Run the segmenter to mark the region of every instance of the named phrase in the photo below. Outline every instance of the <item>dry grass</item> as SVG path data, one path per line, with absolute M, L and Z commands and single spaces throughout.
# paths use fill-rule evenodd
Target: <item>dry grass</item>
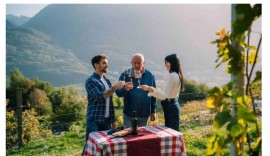
M 202 100 L 198 101 L 194 101 L 188 102 L 183 106 L 181 106 L 180 113 L 182 115 L 193 113 L 205 110 L 207 110 L 206 102 L 205 100 Z

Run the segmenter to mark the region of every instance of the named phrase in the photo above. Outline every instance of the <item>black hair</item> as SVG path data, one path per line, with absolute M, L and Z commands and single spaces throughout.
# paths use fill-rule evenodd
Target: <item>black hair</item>
M 179 75 L 180 83 L 181 81 L 181 86 L 180 91 L 183 91 L 184 85 L 184 79 L 181 66 L 180 60 L 176 54 L 172 54 L 170 55 L 169 55 L 165 57 L 165 61 L 170 63 L 171 65 L 171 67 L 169 71 L 170 73 L 175 72 Z
M 95 64 L 99 64 L 102 59 L 108 59 L 108 56 L 104 54 L 99 54 L 101 55 L 94 56 L 91 61 L 92 64 L 95 69 L 94 63 Z

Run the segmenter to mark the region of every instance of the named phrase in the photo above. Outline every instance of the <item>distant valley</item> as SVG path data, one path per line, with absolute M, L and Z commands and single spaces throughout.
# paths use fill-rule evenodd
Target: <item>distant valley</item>
M 158 80 L 162 80 L 164 71 L 164 57 L 171 53 L 177 53 L 180 57 L 186 79 L 193 79 L 197 81 L 211 85 L 221 85 L 225 83 L 229 80 L 229 75 L 225 73 L 224 66 L 219 69 L 215 69 L 216 49 L 210 42 L 215 39 L 214 33 L 217 29 L 210 25 L 208 30 L 201 31 L 201 38 L 197 36 L 189 36 L 186 30 L 184 17 L 183 6 L 179 5 L 88 5 L 54 4 L 46 7 L 33 17 L 29 19 L 23 24 L 18 26 L 7 17 L 6 32 L 6 73 L 8 77 L 10 71 L 16 67 L 20 69 L 26 77 L 37 77 L 42 80 L 51 82 L 54 86 L 58 86 L 74 84 L 84 84 L 85 79 L 92 74 L 93 70 L 90 60 L 95 55 L 102 53 L 108 54 L 109 58 L 110 71 L 107 75 L 113 82 L 117 81 L 120 72 L 130 67 L 130 60 L 133 54 L 137 52 L 144 53 L 146 60 L 146 68 L 153 72 Z M 218 17 L 213 16 L 206 20 L 210 22 Z M 195 23 L 199 23 L 204 24 L 196 19 L 189 19 Z M 223 26 L 228 23 L 220 21 L 217 25 Z M 213 35 L 213 38 L 209 38 L 209 35 Z M 193 29 L 200 31 L 200 28 Z M 193 41 L 198 38 L 198 42 Z

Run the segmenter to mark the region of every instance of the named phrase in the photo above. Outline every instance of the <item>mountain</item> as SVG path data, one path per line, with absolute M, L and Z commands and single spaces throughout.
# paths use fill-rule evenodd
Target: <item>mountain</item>
M 43 80 L 51 82 L 55 85 L 68 85 L 68 84 L 81 82 L 85 80 L 90 69 L 89 69 L 88 65 L 83 63 L 73 54 L 71 50 L 67 49 L 59 48 L 58 46 L 54 45 L 49 36 L 45 34 L 29 28 L 16 27 L 18 28 L 8 28 L 6 32 L 7 39 L 6 42 L 6 48 L 7 52 L 6 61 L 7 69 L 6 67 L 7 76 L 15 67 L 17 68 L 28 77 L 37 77 Z
M 13 28 L 17 26 L 15 25 L 9 21 L 7 19 L 6 21 L 6 28 Z
M 195 59 L 198 57 L 193 57 L 194 53 L 198 53 L 195 48 L 196 45 L 188 39 L 183 28 L 182 17 L 178 10 L 181 9 L 181 5 L 73 5 L 67 4 L 65 5 L 49 5 L 26 23 L 24 26 L 33 28 L 50 35 L 62 46 L 69 48 L 76 52 L 76 56 L 84 61 L 88 61 L 89 57 L 89 52 L 96 54 L 103 51 L 108 52 L 112 51 L 120 56 L 127 55 L 130 59 L 130 55 L 137 51 L 143 52 L 146 56 L 146 57 L 153 58 L 153 56 L 164 56 L 164 52 L 171 52 L 180 53 L 189 59 Z M 202 62 L 199 60 L 210 58 L 201 51 L 202 55 L 198 60 L 193 60 L 196 62 Z M 163 61 L 163 58 L 156 58 L 160 61 Z
M 9 15 L 6 15 L 6 19 L 11 23 L 14 25 L 18 26 L 22 25 L 28 21 L 28 20 L 32 18 L 25 16 L 19 16 L 21 17 L 10 14 L 7 14 Z
M 87 4 L 55 4 L 47 6 L 23 25 L 24 29 L 31 30 L 48 36 L 49 40 L 43 39 L 44 45 L 54 48 L 45 50 L 42 53 L 51 56 L 54 50 L 61 51 L 63 55 L 67 53 L 72 56 L 74 65 L 79 64 L 78 66 L 90 67 L 88 71 L 79 70 L 81 74 L 90 74 L 92 69 L 90 61 L 93 56 L 100 53 L 106 53 L 109 57 L 110 72 L 107 75 L 115 82 L 119 76 L 119 72 L 130 67 L 130 61 L 133 54 L 137 52 L 141 52 L 145 55 L 146 63 L 146 68 L 152 71 L 158 80 L 162 79 L 165 71 L 164 64 L 164 59 L 166 55 L 173 53 L 177 53 L 180 57 L 181 62 L 185 78 L 190 79 L 209 84 L 220 85 L 226 83 L 229 79 L 229 75 L 225 73 L 224 67 L 215 70 L 215 61 L 217 57 L 215 45 L 211 45 L 210 42 L 216 39 L 215 32 L 220 28 L 224 26 L 230 29 L 230 5 L 192 5 L 170 4 Z M 62 67 L 52 61 L 58 62 L 59 57 L 64 62 L 66 62 L 67 57 L 60 57 L 53 56 L 50 65 L 56 65 L 49 68 L 57 70 Z M 37 64 L 35 59 L 30 60 L 30 53 L 36 54 L 34 46 L 28 49 L 29 57 L 24 57 L 25 61 L 31 64 Z M 72 70 L 78 68 L 71 65 L 69 71 L 72 71 L 69 75 L 74 79 L 72 82 L 81 83 L 85 81 L 77 78 Z M 7 31 L 8 37 L 15 39 L 22 40 L 23 36 L 29 35 L 27 31 L 20 35 L 20 39 L 11 31 Z M 47 68 L 48 64 L 46 60 L 42 60 L 36 70 L 44 66 Z M 34 42 L 32 39 L 38 40 L 40 38 L 32 35 L 33 38 L 28 40 L 27 44 Z M 7 59 L 11 54 L 12 48 L 7 49 Z M 14 63 L 14 60 L 8 59 L 7 66 Z M 15 48 L 22 45 L 15 43 L 11 46 Z M 52 74 L 55 70 L 50 70 Z M 22 33 L 16 29 L 18 33 Z M 13 57 L 16 57 L 14 52 Z M 49 77 L 43 74 L 42 76 Z

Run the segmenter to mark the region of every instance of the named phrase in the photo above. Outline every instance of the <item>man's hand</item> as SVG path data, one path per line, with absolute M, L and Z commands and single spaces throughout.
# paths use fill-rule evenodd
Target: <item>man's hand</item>
M 116 128 L 116 123 L 114 122 L 111 124 L 112 128 Z
M 150 117 L 151 122 L 152 121 L 155 121 L 156 117 L 156 114 L 154 113 L 152 113 Z
M 132 89 L 133 89 L 133 83 L 131 82 L 126 82 L 125 85 L 126 91 L 128 91 Z
M 125 85 L 125 81 L 120 81 L 115 84 L 113 85 L 115 86 L 113 86 L 109 89 L 103 93 L 103 97 L 106 99 L 111 96 L 112 96 L 112 95 L 115 91 L 116 90 L 123 87 Z
M 116 90 L 123 87 L 125 85 L 125 81 L 120 81 L 116 83 L 116 84 L 112 87 Z

